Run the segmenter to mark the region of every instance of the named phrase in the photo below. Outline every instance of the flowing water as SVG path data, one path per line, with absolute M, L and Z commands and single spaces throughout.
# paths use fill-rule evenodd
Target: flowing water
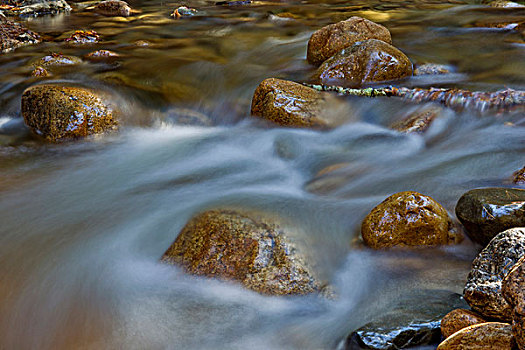
M 358 14 L 389 27 L 395 44 L 416 63 L 432 62 L 454 65 L 456 72 L 438 76 L 419 76 L 400 83 L 404 86 L 456 87 L 481 91 L 525 88 L 525 46 L 519 34 L 513 30 L 478 28 L 479 23 L 524 20 L 525 9 L 492 9 L 470 1 L 363 1 L 317 0 L 271 2 L 257 1 L 245 6 L 215 6 L 212 1 L 189 1 L 184 4 L 201 10 L 199 17 L 175 20 L 168 16 L 180 3 L 152 0 L 129 3 L 142 12 L 127 19 L 103 17 L 78 9 L 67 15 L 47 16 L 22 22 L 43 35 L 48 41 L 0 56 L 0 349 L 334 349 L 348 332 L 371 320 L 386 303 L 409 290 L 435 288 L 461 292 L 471 261 L 478 249 L 467 240 L 458 246 L 408 251 L 369 251 L 356 242 L 362 218 L 389 194 L 412 189 L 434 197 L 453 215 L 455 203 L 464 191 L 481 186 L 509 186 L 510 174 L 524 165 L 523 115 L 445 111 L 425 134 L 401 134 L 388 127 L 415 107 L 410 103 L 387 99 L 342 98 L 353 108 L 352 121 L 328 132 L 274 127 L 249 118 L 251 94 L 263 78 L 275 77 L 308 82 L 313 70 L 305 61 L 307 41 L 314 29 Z M 256 210 L 278 218 L 283 226 L 293 231 L 337 295 L 333 300 L 315 296 L 289 297 L 262 296 L 231 283 L 189 276 L 179 269 L 158 262 L 189 218 L 201 210 L 222 207 Z M 20 96 L 25 88 L 39 81 L 30 77 L 33 62 L 50 52 L 82 56 L 95 49 L 110 49 L 122 56 L 114 63 L 88 63 L 57 71 L 51 81 L 73 82 L 109 92 L 124 112 L 119 133 L 58 145 L 41 142 L 30 135 L 20 118 Z M 87 47 L 66 46 L 64 33 L 77 29 L 95 29 L 102 37 L 101 43 Z M 209 125 L 177 125 L 171 117 L 183 108 L 205 114 Z M 322 168 L 341 163 L 338 169 L 322 176 L 317 174 Z

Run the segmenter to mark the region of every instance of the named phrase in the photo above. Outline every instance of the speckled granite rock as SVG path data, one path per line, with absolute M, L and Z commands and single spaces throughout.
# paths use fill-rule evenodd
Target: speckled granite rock
M 314 78 L 324 83 L 331 84 L 333 82 L 353 86 L 359 86 L 365 83 L 378 82 L 397 80 L 411 76 L 413 72 L 412 64 L 406 55 L 398 49 L 391 45 L 383 41 L 374 39 L 368 39 L 354 44 L 342 50 L 324 62 L 317 71 Z
M 460 295 L 452 292 L 441 290 L 422 290 L 424 291 L 408 292 L 392 305 L 385 307 L 389 310 L 370 323 L 351 333 L 346 339 L 343 348 L 348 350 L 361 349 L 394 350 L 438 343 L 441 339 L 440 320 L 453 309 L 467 306 Z
M 487 317 L 505 321 L 512 321 L 512 308 L 503 297 L 501 289 L 503 279 L 509 271 L 520 258 L 525 255 L 525 228 L 514 228 L 505 231 L 497 235 L 478 256 L 473 262 L 471 271 L 468 276 L 466 285 L 464 291 L 465 300 L 469 303 L 473 310 Z
M 47 84 L 34 86 L 25 90 L 22 97 L 21 108 L 25 123 L 30 127 L 33 132 L 49 141 L 56 142 L 68 139 L 72 139 L 100 133 L 115 128 L 118 124 L 112 109 L 104 100 L 101 94 L 84 88 L 69 86 Z
M 511 350 L 513 342 L 510 324 L 495 322 L 488 322 L 467 327 L 455 333 L 446 339 L 438 346 L 437 350 Z
M 38 61 L 34 63 L 35 66 L 44 67 L 60 67 L 77 65 L 82 63 L 81 59 L 75 56 L 69 56 L 58 53 L 53 53 L 45 56 Z
M 483 317 L 476 313 L 470 310 L 462 309 L 456 309 L 447 314 L 441 321 L 441 332 L 444 338 L 447 338 L 454 333 L 462 329 L 476 324 L 483 323 L 487 322 Z
M 511 269 L 502 282 L 502 292 L 505 299 L 513 309 L 513 321 L 512 325 L 513 329 L 513 333 L 517 344 L 520 350 L 525 350 L 525 254 Z
M 26 28 L 20 24 L 16 22 L 10 20 L 0 15 L 0 53 L 6 53 L 15 49 L 22 46 L 28 45 L 35 44 L 40 42 L 40 36 L 36 33 Z
M 234 211 L 222 210 L 211 210 L 200 214 L 190 220 L 180 233 L 175 241 L 164 254 L 161 260 L 166 263 L 179 265 L 191 274 L 221 278 L 227 280 L 235 280 L 241 282 L 245 287 L 264 294 L 286 295 L 291 294 L 306 294 L 319 291 L 319 285 L 297 250 L 288 240 L 284 232 L 274 225 L 266 223 L 259 218 Z
M 525 190 L 520 189 L 498 188 L 484 188 L 469 191 L 462 195 L 457 204 L 455 209 L 457 217 L 465 227 L 469 236 L 472 240 L 485 246 L 489 243 L 491 239 L 499 233 L 509 228 L 525 226 Z
M 435 75 L 446 74 L 450 73 L 454 71 L 454 68 L 448 65 L 439 64 L 431 63 L 424 63 L 426 64 L 417 65 L 414 70 L 414 75 L 418 76 L 421 75 Z
M 361 231 L 364 243 L 371 248 L 378 249 L 396 246 L 430 246 L 454 243 L 460 241 L 461 237 L 455 230 L 446 210 L 432 198 L 413 191 L 407 191 L 394 194 L 375 207 L 362 222 Z
M 105 16 L 119 16 L 126 17 L 130 16 L 132 10 L 130 6 L 125 1 L 117 0 L 106 0 L 108 1 L 103 1 L 97 4 L 94 8 L 96 12 Z
M 360 17 L 354 16 L 344 21 L 341 21 L 337 23 L 328 25 L 314 32 L 308 42 L 307 55 L 308 62 L 314 65 L 318 66 L 326 60 L 334 55 L 346 47 L 350 46 L 359 41 L 370 39 L 378 39 L 390 44 L 392 43 L 391 35 L 387 28 L 376 23 Z

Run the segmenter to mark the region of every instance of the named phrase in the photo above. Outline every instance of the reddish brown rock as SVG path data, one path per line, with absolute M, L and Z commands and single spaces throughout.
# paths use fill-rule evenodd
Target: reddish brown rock
M 474 325 L 487 322 L 484 318 L 478 314 L 472 311 L 464 309 L 456 309 L 447 314 L 441 321 L 441 332 L 444 338 L 447 338 L 454 333 L 464 328 Z
M 0 53 L 5 53 L 13 50 L 22 46 L 28 45 L 35 44 L 40 42 L 40 36 L 36 33 L 26 28 L 20 24 L 13 21 L 7 19 L 0 14 Z
M 525 350 L 525 254 L 512 268 L 503 280 L 502 285 L 502 292 L 505 299 L 513 309 L 513 331 L 516 342 L 520 350 Z
M 347 105 L 340 103 L 336 97 L 332 96 L 328 93 L 320 92 L 316 90 L 294 82 L 274 78 L 270 78 L 263 81 L 256 89 L 252 100 L 251 111 L 251 115 L 263 118 L 283 126 L 322 128 L 327 128 L 336 126 L 349 119 L 350 110 L 344 110 Z
M 392 43 L 390 32 L 383 26 L 363 18 L 354 16 L 344 21 L 329 25 L 322 28 L 313 33 L 308 43 L 307 54 L 307 59 L 309 63 L 318 66 L 326 60 L 345 48 L 352 45 L 357 42 L 369 39 L 378 39 L 390 44 Z
M 95 6 L 95 11 L 100 14 L 106 16 L 118 16 L 127 17 L 131 15 L 132 11 L 131 7 L 124 1 L 118 0 L 106 0 L 108 1 L 103 1 Z
M 38 66 L 32 71 L 31 75 L 34 77 L 47 77 L 51 75 L 45 68 Z
M 264 294 L 286 295 L 291 294 L 305 294 L 319 291 L 319 285 L 299 254 L 298 249 L 291 244 L 286 234 L 275 225 L 255 216 L 228 210 L 210 210 L 198 215 L 188 222 L 175 241 L 164 254 L 162 258 L 163 262 L 181 266 L 188 272 L 194 274 L 241 282 L 245 287 Z
M 467 327 L 455 333 L 446 339 L 438 346 L 437 350 L 511 350 L 513 343 L 513 339 L 510 325 L 505 323 L 493 322 L 488 322 Z
M 364 219 L 361 228 L 362 237 L 366 245 L 375 249 L 387 248 L 395 246 L 431 246 L 455 243 L 462 239 L 455 230 L 446 210 L 432 198 L 413 191 L 407 191 L 394 194 L 386 199 L 372 210 Z
M 435 105 L 426 105 L 428 106 L 418 107 L 414 112 L 410 113 L 401 120 L 397 122 L 392 125 L 392 129 L 402 132 L 407 133 L 422 133 L 426 131 L 430 126 L 434 120 L 440 116 L 444 111 L 442 107 Z
M 64 40 L 70 44 L 75 44 L 79 45 L 86 44 L 90 44 L 97 43 L 100 39 L 100 37 L 96 31 L 92 30 L 77 30 L 67 38 Z
M 316 78 L 321 81 L 330 84 L 337 82 L 347 85 L 355 86 L 359 86 L 364 83 L 379 82 L 402 79 L 411 76 L 413 72 L 412 64 L 405 54 L 391 45 L 380 40 L 370 39 L 355 44 L 344 49 L 324 62 L 317 71 Z
M 113 129 L 118 125 L 113 111 L 100 94 L 84 88 L 49 84 L 32 86 L 25 90 L 22 96 L 22 113 L 25 122 L 33 132 L 43 137 L 48 141 L 57 142 L 67 139 L 79 138 Z

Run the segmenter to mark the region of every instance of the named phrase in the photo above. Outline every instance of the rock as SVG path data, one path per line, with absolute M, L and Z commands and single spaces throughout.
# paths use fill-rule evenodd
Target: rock
M 54 14 L 71 11 L 71 8 L 65 0 L 23 0 L 19 1 L 7 0 L 0 0 L 1 9 L 6 15 L 13 16 L 20 16 L 27 17 L 31 16 L 35 17 L 43 15 Z
M 20 24 L 0 16 L 0 53 L 6 53 L 20 47 L 27 45 L 35 44 L 40 42 L 40 36 L 36 33 L 24 27 Z
M 525 167 L 523 167 L 523 168 L 517 171 L 513 174 L 513 178 L 512 182 L 516 184 L 525 184 Z
M 119 54 L 112 51 L 106 50 L 99 50 L 88 53 L 85 57 L 87 59 L 93 61 L 110 61 L 119 58 L 120 56 Z
M 520 8 L 525 7 L 525 5 L 520 4 L 515 2 L 503 0 L 496 0 L 489 3 L 489 6 L 497 8 Z
M 402 132 L 407 133 L 422 133 L 426 131 L 430 126 L 435 119 L 441 115 L 445 110 L 441 107 L 436 105 L 430 104 L 432 105 L 419 106 L 414 112 L 410 113 L 400 121 L 393 124 L 392 129 Z
M 510 324 L 495 322 L 488 322 L 469 326 L 455 333 L 446 339 L 438 346 L 437 350 L 511 350 L 513 342 Z
M 513 333 L 517 344 L 520 350 L 525 350 L 525 255 L 520 258 L 520 259 L 511 269 L 502 281 L 502 292 L 505 299 L 513 309 Z
M 84 88 L 68 86 L 46 84 L 33 86 L 25 90 L 22 97 L 22 113 L 25 122 L 33 132 L 43 137 L 49 141 L 56 142 L 68 139 L 83 137 L 88 135 L 101 133 L 107 130 L 113 129 L 118 125 L 114 113 L 110 107 L 104 102 L 104 98 L 98 93 Z
M 305 294 L 319 291 L 319 286 L 315 279 L 298 254 L 297 250 L 288 240 L 285 233 L 276 226 L 265 222 L 260 218 L 233 211 L 221 210 L 210 210 L 198 215 L 188 222 L 175 241 L 163 255 L 162 261 L 167 263 L 180 265 L 188 272 L 196 275 L 211 276 L 222 279 L 239 281 L 247 288 L 265 294 L 285 295 L 290 294 Z
M 251 0 L 240 0 L 238 1 L 220 1 L 215 3 L 216 6 L 242 6 L 251 4 Z
M 476 313 L 472 311 L 464 309 L 456 309 L 447 314 L 441 321 L 441 332 L 444 338 L 447 338 L 454 333 L 462 329 L 476 324 L 483 323 L 487 322 L 483 317 Z
M 31 75 L 34 77 L 47 77 L 52 75 L 44 68 L 39 66 L 38 66 L 32 71 Z
M 314 65 L 318 66 L 331 57 L 343 49 L 359 41 L 370 39 L 374 39 L 381 40 L 389 44 L 393 43 L 388 29 L 381 25 L 360 17 L 354 16 L 346 20 L 326 26 L 314 32 L 308 42 L 307 55 L 308 62 Z
M 455 230 L 446 210 L 432 198 L 414 191 L 404 191 L 390 196 L 372 210 L 362 222 L 361 231 L 364 242 L 367 246 L 376 249 L 388 248 L 395 246 L 431 246 L 459 242 L 460 236 Z
M 180 125 L 205 126 L 212 126 L 213 124 L 212 120 L 206 115 L 198 111 L 192 109 L 186 108 L 182 108 L 174 107 L 169 109 L 166 114 L 165 122 Z
M 175 18 L 178 19 L 184 17 L 190 17 L 196 15 L 198 11 L 196 9 L 185 7 L 187 6 L 181 6 L 174 10 L 174 11 L 170 16 Z
M 388 311 L 371 322 L 353 332 L 347 337 L 343 348 L 348 350 L 363 349 L 394 350 L 425 345 L 436 344 L 441 340 L 440 320 L 453 309 L 466 306 L 460 295 L 455 293 L 442 290 L 425 290 L 416 292 L 410 292 L 395 301 L 392 306 L 385 307 Z
M 64 40 L 70 44 L 82 45 L 83 44 L 91 44 L 99 42 L 100 38 L 100 37 L 96 31 L 92 30 L 76 30 L 72 35 Z
M 406 55 L 396 48 L 391 45 L 380 40 L 370 39 L 355 44 L 342 50 L 324 62 L 317 71 L 315 78 L 328 84 L 341 81 L 346 85 L 360 86 L 364 83 L 378 82 L 396 80 L 408 77 L 412 75 L 412 64 Z
M 38 66 L 46 68 L 49 67 L 56 67 L 71 66 L 81 64 L 82 60 L 80 58 L 73 56 L 68 56 L 55 53 L 51 53 L 53 54 L 45 56 L 34 64 Z
M 105 16 L 118 16 L 127 17 L 131 15 L 132 11 L 131 7 L 124 1 L 118 0 L 106 0 L 108 1 L 103 1 L 98 4 L 93 9 L 98 13 Z
M 416 66 L 415 70 L 414 71 L 414 75 L 418 76 L 419 75 L 433 75 L 448 74 L 454 72 L 454 68 L 448 65 L 429 63 L 428 63 Z
M 493 318 L 498 320 L 509 321 L 512 319 L 512 309 L 503 296 L 501 291 L 502 281 L 505 276 L 516 262 L 525 254 L 525 228 L 514 228 L 503 232 L 494 237 L 484 250 L 483 249 L 473 262 L 471 271 L 468 276 L 466 285 L 464 291 L 464 297 L 473 310 L 488 318 Z
M 492 238 L 501 232 L 509 228 L 525 226 L 525 190 L 520 189 L 498 188 L 484 188 L 471 190 L 462 195 L 457 204 L 455 211 L 458 218 L 465 227 L 468 235 L 473 241 L 479 243 L 484 246 L 488 244 Z
M 263 81 L 256 89 L 252 100 L 251 113 L 254 116 L 261 117 L 283 126 L 322 128 L 328 128 L 336 126 L 348 120 L 351 113 L 348 109 L 348 105 L 341 103 L 336 97 L 332 96 L 328 93 L 320 92 L 316 90 L 294 82 L 274 78 L 270 78 Z

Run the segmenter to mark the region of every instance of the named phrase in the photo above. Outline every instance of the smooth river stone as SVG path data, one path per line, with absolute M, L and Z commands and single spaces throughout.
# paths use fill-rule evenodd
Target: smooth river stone
M 410 292 L 394 302 L 392 306 L 386 307 L 388 311 L 371 322 L 351 333 L 346 339 L 344 348 L 350 350 L 361 349 L 394 350 L 422 345 L 437 344 L 441 339 L 441 333 L 440 326 L 442 318 L 453 309 L 462 308 L 467 306 L 459 294 L 441 290 L 425 290 L 414 292 Z
M 513 340 L 511 331 L 511 327 L 509 324 L 496 322 L 488 322 L 467 327 L 455 333 L 446 339 L 438 346 L 437 350 L 512 350 Z
M 457 217 L 465 227 L 470 238 L 475 242 L 479 243 L 484 246 L 488 244 L 493 237 L 505 230 L 514 227 L 520 227 L 525 226 L 525 190 L 520 189 L 500 188 L 485 188 L 471 190 L 462 195 L 457 204 L 455 209 Z
M 502 283 L 503 279 L 511 269 L 525 253 L 525 228 L 513 228 L 498 234 L 480 253 L 473 262 L 471 271 L 468 276 L 466 285 L 464 291 L 464 297 L 473 310 L 481 314 L 486 317 L 509 322 L 512 320 L 512 308 L 507 302 L 503 296 L 502 291 Z
M 525 350 L 525 254 L 513 267 L 503 280 L 502 285 L 502 292 L 505 299 L 513 307 L 513 333 L 517 344 L 520 350 Z
M 456 309 L 447 314 L 441 321 L 441 332 L 444 338 L 447 338 L 454 333 L 464 328 L 477 324 L 487 322 L 484 318 L 478 314 L 470 310 L 462 309 Z

